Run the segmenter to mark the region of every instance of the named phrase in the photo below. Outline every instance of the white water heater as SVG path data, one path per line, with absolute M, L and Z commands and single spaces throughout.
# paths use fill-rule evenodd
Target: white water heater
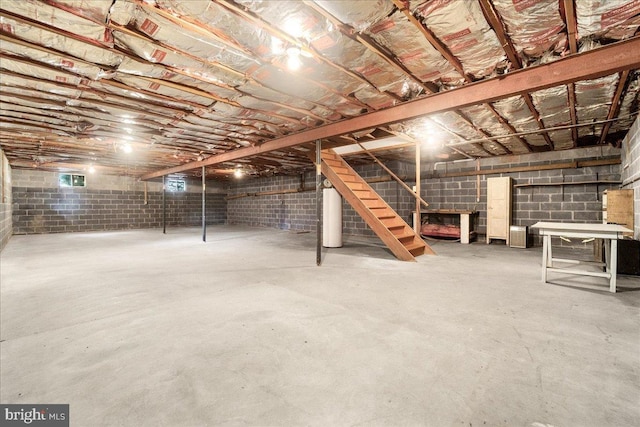
M 323 188 L 323 247 L 332 248 L 342 247 L 343 243 L 342 238 L 342 198 L 336 189 L 331 187 L 331 188 Z

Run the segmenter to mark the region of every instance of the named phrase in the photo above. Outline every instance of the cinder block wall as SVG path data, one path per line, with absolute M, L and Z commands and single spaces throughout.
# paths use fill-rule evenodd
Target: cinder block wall
M 244 178 L 233 182 L 228 189 L 231 199 L 227 200 L 228 212 L 228 223 L 255 226 L 304 231 L 313 231 L 316 226 L 316 211 L 315 172 L 308 172 L 300 176 L 282 176 L 256 179 Z M 408 219 L 410 212 L 410 200 L 414 199 L 395 181 L 371 182 L 370 184 L 403 218 Z M 354 235 L 374 235 L 359 215 L 343 200 L 343 233 Z M 388 178 L 388 174 L 376 165 L 367 165 L 354 168 L 364 179 Z M 268 195 L 253 195 L 260 192 L 291 191 L 301 188 L 302 184 L 308 191 Z M 397 161 L 387 165 L 391 169 L 405 167 Z M 251 194 L 247 197 L 234 198 L 234 195 Z M 394 172 L 402 173 L 402 170 Z
M 622 173 L 623 189 L 634 189 L 634 237 L 636 240 L 640 239 L 640 120 L 636 119 L 634 123 L 622 143 Z
M 476 161 L 443 164 L 425 163 L 421 169 L 421 195 L 430 205 L 430 209 L 456 209 L 475 210 L 479 212 L 477 231 L 483 235 L 486 231 L 486 181 L 488 177 L 509 176 L 513 178 L 513 225 L 530 226 L 539 221 L 602 222 L 602 194 L 604 190 L 620 188 L 620 164 L 588 167 L 556 169 L 524 172 L 498 173 L 476 176 L 433 178 L 434 171 L 440 174 L 476 170 Z M 234 224 L 311 231 L 316 226 L 315 194 L 314 190 L 294 193 L 244 197 L 228 201 L 228 222 Z M 480 159 L 479 164 L 481 169 L 500 169 L 546 165 L 579 161 L 603 159 L 620 160 L 620 150 L 609 146 L 603 146 L 556 152 L 535 153 L 524 155 Z M 254 179 L 246 179 L 232 183 L 229 189 L 230 195 L 253 194 L 267 191 L 294 190 L 301 186 L 300 176 L 289 176 Z M 374 189 L 408 222 L 415 207 L 415 199 L 395 181 L 371 183 Z M 343 233 L 354 235 L 373 235 L 373 232 L 345 201 L 343 205 Z M 394 173 L 403 178 L 409 187 L 415 185 L 415 166 L 412 162 L 396 162 L 387 165 Z M 377 165 L 355 166 L 356 171 L 366 179 L 388 178 L 388 174 Z M 547 184 L 560 182 L 584 182 L 584 184 L 560 186 L 539 186 L 517 187 L 522 184 Z M 308 173 L 303 176 L 306 187 L 314 189 L 315 174 Z M 591 184 L 591 181 L 614 181 L 610 183 Z M 537 236 L 533 239 L 535 244 L 541 244 Z
M 12 170 L 4 153 L 0 149 L 0 251 L 5 247 L 13 233 L 12 210 Z
M 130 177 L 102 175 L 86 175 L 87 187 L 60 188 L 58 182 L 59 173 L 15 169 L 13 173 L 13 233 L 19 234 L 70 232 L 146 228 L 158 228 L 162 226 L 162 184 L 158 182 L 147 182 L 147 204 L 144 199 L 144 183 Z M 176 193 L 166 192 L 167 218 L 167 226 L 196 226 L 201 224 L 201 182 L 187 182 L 187 192 Z M 226 212 L 225 191 L 220 184 L 210 180 L 207 184 L 207 224 L 219 224 L 226 222 Z
M 539 221 L 578 222 L 602 222 L 602 194 L 605 189 L 620 189 L 620 164 L 613 165 L 492 174 L 480 176 L 479 184 L 480 188 L 479 200 L 477 196 L 478 180 L 476 176 L 441 178 L 426 178 L 421 181 L 422 196 L 433 209 L 462 209 L 479 211 L 479 232 L 484 234 L 486 230 L 486 181 L 488 177 L 509 176 L 513 179 L 512 225 L 530 226 Z M 534 153 L 525 155 L 490 158 L 479 160 L 481 169 L 500 169 L 599 159 L 619 159 L 621 150 L 608 146 L 602 146 L 555 152 Z M 475 170 L 477 166 L 476 161 L 436 165 L 427 163 L 421 172 L 424 177 L 434 172 L 434 168 L 439 173 L 469 171 Z M 535 186 L 517 187 L 524 184 L 547 184 L 560 182 L 585 182 L 585 184 L 560 186 Z M 614 181 L 614 183 L 589 184 L 593 181 Z M 535 238 L 537 245 L 540 239 Z

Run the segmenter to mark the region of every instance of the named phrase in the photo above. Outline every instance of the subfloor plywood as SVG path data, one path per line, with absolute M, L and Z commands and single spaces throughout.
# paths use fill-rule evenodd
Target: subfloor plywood
M 541 248 L 515 249 L 502 245 L 433 243 L 438 256 L 421 256 L 416 263 L 399 262 L 375 240 L 345 236 L 344 248 L 323 250 L 323 267 L 315 266 L 315 235 L 252 228 L 216 226 L 208 228 L 208 243 L 201 242 L 199 229 L 170 229 L 166 236 L 157 230 L 22 236 L 14 236 L 0 256 L 0 400 L 4 403 L 70 403 L 71 425 L 82 426 L 307 426 L 404 425 L 627 426 L 640 425 L 640 284 L 637 278 L 619 276 L 619 293 L 610 294 L 603 279 L 555 275 L 547 285 L 540 282 Z

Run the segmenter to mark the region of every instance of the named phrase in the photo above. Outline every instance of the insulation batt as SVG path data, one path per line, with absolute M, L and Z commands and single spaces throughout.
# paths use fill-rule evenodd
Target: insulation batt
M 393 11 L 394 5 L 392 1 L 388 0 L 355 1 L 351 0 L 316 0 L 315 2 L 342 22 L 347 24 L 354 28 L 357 32 L 362 32 L 370 28 L 371 26 L 384 19 Z
M 110 36 L 110 32 L 102 25 L 42 2 L 34 0 L 2 0 L 2 7 L 3 9 L 32 19 L 45 24 L 80 35 L 89 39 L 95 40 L 106 45 L 112 46 L 112 40 Z
M 472 122 L 475 126 L 493 136 L 497 136 L 510 133 L 510 130 L 504 127 L 500 122 L 496 120 L 494 115 L 487 107 L 480 105 L 463 108 L 462 111 L 466 116 L 470 118 Z M 513 152 L 517 152 L 523 148 L 518 139 L 512 138 L 502 138 L 504 139 L 497 140 Z M 497 154 L 504 154 L 504 150 L 494 143 L 488 141 L 482 144 L 491 151 Z M 481 133 L 480 138 L 485 137 Z M 496 110 L 498 110 L 496 105 Z
M 541 90 L 531 93 L 532 100 L 545 125 L 551 127 L 569 124 L 571 120 L 570 115 L 568 99 L 568 91 L 566 85 L 563 85 Z
M 638 99 L 640 92 L 640 74 L 635 73 L 630 80 L 626 93 L 622 101 L 620 109 L 620 116 L 629 116 L 620 120 L 613 122 L 611 129 L 612 132 L 620 131 L 629 129 L 633 123 L 637 119 L 638 105 Z
M 291 36 L 309 43 L 315 50 L 330 60 L 347 68 L 354 70 L 361 75 L 381 92 L 387 91 L 392 92 L 400 97 L 407 95 L 408 79 L 377 55 L 361 44 L 345 36 L 322 15 L 298 1 L 272 1 L 240 0 L 238 2 L 263 18 L 273 26 L 277 27 Z M 365 99 L 359 98 L 358 94 L 363 93 L 368 100 L 366 88 L 362 87 L 365 91 L 358 90 L 354 91 L 358 99 L 374 108 L 378 107 L 368 103 Z M 392 103 L 391 97 L 386 103 Z
M 151 15 L 144 11 L 141 17 L 140 12 L 135 20 L 140 29 L 165 44 L 170 44 L 210 61 L 220 62 L 235 70 L 248 75 L 272 88 L 276 88 L 285 94 L 281 95 L 272 91 L 271 95 L 275 101 L 285 103 L 291 100 L 286 94 L 302 96 L 320 105 L 313 107 L 314 113 L 326 118 L 340 119 L 341 115 L 329 107 L 335 104 L 344 104 L 343 100 L 336 95 L 328 96 L 325 89 L 317 85 L 305 83 L 305 90 L 299 90 L 291 87 L 292 76 L 282 76 L 284 71 L 267 64 L 274 55 L 269 55 L 270 50 L 265 44 L 272 38 L 263 31 L 253 31 L 254 26 L 247 26 L 238 21 L 236 26 L 229 25 L 229 21 L 240 18 L 226 19 L 221 19 L 230 14 L 223 11 L 221 7 L 216 5 L 212 5 L 206 8 L 206 26 L 214 25 L 219 36 L 228 39 L 234 38 L 238 44 L 257 52 L 264 57 L 265 63 L 261 64 L 247 58 L 243 53 L 228 46 L 213 40 L 207 40 L 206 43 L 193 33 L 157 16 Z M 167 3 L 171 8 L 186 11 L 183 7 L 187 7 L 172 1 L 160 3 L 161 5 Z M 185 39 L 182 44 L 179 37 L 176 41 L 171 37 L 177 33 Z M 199 9 L 204 6 L 196 2 L 193 6 Z M 352 106 L 353 113 L 360 110 Z M 166 26 L 167 30 L 163 37 L 163 30 Z M 249 28 L 242 33 L 241 28 Z M 230 35 L 223 30 L 232 31 Z M 211 12 L 219 12 L 212 16 Z
M 446 44 L 449 49 L 461 62 L 466 73 L 470 74 L 477 78 L 482 78 L 491 75 L 498 65 L 506 61 L 506 56 L 495 34 L 486 21 L 477 1 L 435 0 L 423 4 L 416 9 L 416 13 L 420 16 L 427 27 L 441 40 Z
M 599 38 L 623 39 L 633 36 L 640 25 L 640 0 L 580 0 L 576 2 L 576 9 L 578 32 L 580 39 L 593 36 Z
M 619 76 L 616 74 L 596 79 L 578 82 L 575 84 L 576 100 L 576 112 L 579 123 L 587 123 L 591 121 L 597 121 L 605 119 L 608 114 Z M 600 124 L 589 127 L 585 126 L 578 128 L 578 136 L 593 135 L 599 135 L 604 125 Z
M 536 110 L 540 113 L 540 118 L 546 127 L 562 126 L 571 124 L 571 119 L 568 100 L 568 91 L 566 86 L 562 85 L 530 93 Z M 570 130 L 560 130 L 547 133 L 557 149 L 564 149 L 571 148 L 573 144 Z
M 576 106 L 576 112 L 578 123 L 584 123 L 601 120 L 607 117 L 619 78 L 618 73 L 596 79 L 579 81 L 575 84 Z M 578 128 L 578 136 L 593 135 L 599 135 L 603 126 L 602 124 L 588 127 L 583 126 Z M 591 40 L 584 40 L 581 44 L 579 50 L 581 52 L 587 51 L 601 46 L 598 42 Z
M 199 0 L 186 2 L 178 0 L 158 0 L 159 5 L 180 15 L 194 16 L 198 17 L 197 23 L 209 30 L 216 32 L 220 37 L 232 40 L 239 45 L 248 49 L 267 63 L 278 58 L 283 64 L 286 55 L 285 42 L 273 36 L 258 26 L 249 25 L 240 17 L 230 12 L 225 8 L 208 0 Z M 365 84 L 325 64 L 314 62 L 312 67 L 304 67 L 304 73 L 313 79 L 324 82 L 346 94 L 359 90 Z M 308 61 L 305 57 L 301 57 L 303 62 Z
M 17 56 L 24 57 L 36 60 L 40 62 L 48 64 L 57 68 L 61 68 L 73 73 L 80 75 L 93 80 L 97 80 L 103 78 L 109 78 L 113 73 L 102 69 L 96 65 L 77 60 L 72 57 L 66 57 L 15 43 L 9 40 L 2 41 L 2 50 L 10 52 Z
M 140 77 L 128 75 L 123 73 L 118 73 L 115 77 L 115 79 L 129 86 L 143 90 L 178 99 L 206 106 L 212 105 L 215 101 L 208 97 L 198 95 L 168 86 L 158 81 L 152 81 Z
M 3 86 L 2 91 L 7 93 L 22 94 L 36 98 L 39 92 L 43 92 L 47 94 L 47 99 L 51 101 L 65 102 L 67 98 L 79 98 L 83 94 L 81 90 L 74 88 L 61 86 L 49 81 L 45 80 L 27 82 L 23 79 L 19 77 L 11 75 L 5 75 L 4 72 L 1 76 Z M 4 63 L 6 59 L 1 62 Z
M 390 17 L 385 19 L 370 27 L 367 32 L 374 40 L 394 53 L 397 58 L 416 76 L 423 81 L 443 81 L 449 84 L 462 84 L 464 80 L 448 61 L 428 42 L 424 36 L 405 16 L 401 11 L 397 11 Z
M 0 68 L 20 74 L 51 81 L 65 83 L 76 86 L 80 84 L 81 78 L 69 73 L 63 72 L 65 71 L 52 70 L 39 65 L 15 60 L 8 58 L 3 58 L 0 62 Z
M 133 19 L 129 21 L 141 32 L 147 35 L 163 45 L 170 46 L 206 61 L 213 61 L 222 63 L 239 72 L 246 73 L 257 64 L 255 60 L 248 55 L 221 42 L 212 37 L 206 37 L 202 34 L 190 31 L 151 11 L 146 8 L 138 7 L 133 14 Z
M 19 34 L 21 39 L 66 53 L 86 61 L 108 66 L 116 66 L 123 60 L 123 55 L 111 51 L 97 46 L 70 38 L 44 29 L 40 29 L 30 25 L 26 25 L 7 17 L 0 16 L 0 23 L 5 31 L 15 34 Z
M 497 111 L 519 132 L 539 130 L 539 127 L 531 112 L 527 106 L 522 96 L 515 96 L 500 100 L 493 104 Z M 532 145 L 542 146 L 548 144 L 541 134 L 529 134 L 523 137 Z
M 559 11 L 558 0 L 493 0 L 492 2 L 496 10 L 501 17 L 506 27 L 507 33 L 520 55 L 523 62 L 527 63 L 547 52 L 553 51 L 560 52 L 564 50 L 566 43 L 565 25 Z
M 112 0 L 48 0 L 48 2 L 59 8 L 82 16 L 97 23 L 105 23 L 107 22 L 110 9 L 114 1 Z
M 146 109 L 152 111 L 161 111 L 164 113 L 174 110 L 183 110 L 190 107 L 181 102 L 169 100 L 165 98 L 160 98 L 146 93 L 142 93 L 138 91 L 134 91 L 109 84 L 105 84 L 100 81 L 92 81 L 87 85 L 102 93 L 99 95 L 93 95 L 89 92 L 84 92 L 83 97 L 90 98 L 111 99 L 114 103 L 119 99 L 108 95 L 111 94 L 121 97 L 130 98 L 127 102 L 131 105 L 139 105 L 141 109 Z

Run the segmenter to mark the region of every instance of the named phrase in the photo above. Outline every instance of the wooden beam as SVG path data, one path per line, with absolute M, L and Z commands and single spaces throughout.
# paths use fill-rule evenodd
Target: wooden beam
M 578 37 L 574 0 L 563 0 L 561 3 L 561 10 L 564 11 L 565 24 L 567 29 L 570 52 L 572 55 L 578 53 L 578 47 L 577 43 Z M 575 86 L 573 83 L 569 83 L 567 88 L 568 90 L 568 98 L 571 122 L 573 126 L 571 132 L 572 133 L 573 147 L 577 147 L 578 134 L 576 125 L 577 121 L 576 105 Z
M 607 118 L 607 120 L 611 120 L 618 115 L 621 105 L 621 100 L 627 86 L 627 81 L 630 71 L 626 70 L 620 73 L 620 74 L 618 83 Z M 613 122 L 606 122 L 603 128 L 599 142 L 599 144 L 604 144 L 610 128 L 612 123 Z
M 592 79 L 608 75 L 613 73 L 640 67 L 640 36 L 564 58 L 553 62 L 519 70 L 500 76 L 467 85 L 457 89 L 441 92 L 379 111 L 372 112 L 350 119 L 325 125 L 265 142 L 259 146 L 242 148 L 234 151 L 212 156 L 208 159 L 166 169 L 141 176 L 144 180 L 214 164 L 252 156 L 309 142 L 315 140 L 411 119 L 431 114 L 493 101 L 531 91 L 539 90 L 584 79 Z
M 403 0 L 392 0 L 396 6 L 407 18 L 423 35 L 431 44 L 458 72 L 468 82 L 472 81 L 471 77 L 466 74 L 460 61 L 450 51 L 445 44 L 438 39 L 435 34 L 420 22 L 419 19 L 414 16 L 409 9 L 408 4 L 410 2 Z

